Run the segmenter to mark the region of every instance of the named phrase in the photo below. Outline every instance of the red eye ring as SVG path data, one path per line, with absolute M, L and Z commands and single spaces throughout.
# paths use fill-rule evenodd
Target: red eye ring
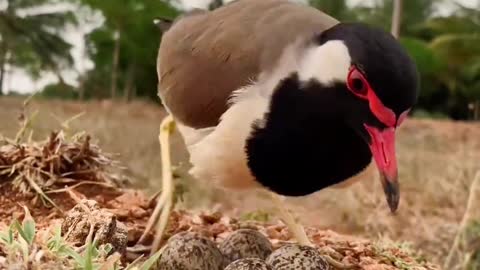
M 368 93 L 370 89 L 370 87 L 367 81 L 361 72 L 354 66 L 352 66 L 349 71 L 347 78 L 347 88 L 354 94 L 359 97 L 364 99 L 368 99 Z
M 349 71 L 347 79 L 347 88 L 356 96 L 360 98 L 368 101 L 369 107 L 371 111 L 375 116 L 378 120 L 388 127 L 395 127 L 397 123 L 396 115 L 392 110 L 384 106 L 382 102 L 371 88 L 368 82 L 364 76 L 359 70 L 356 66 L 352 65 Z M 405 119 L 405 116 L 401 117 Z

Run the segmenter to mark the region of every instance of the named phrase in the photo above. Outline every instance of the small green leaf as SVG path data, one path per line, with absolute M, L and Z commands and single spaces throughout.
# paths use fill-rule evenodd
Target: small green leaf
M 147 270 L 151 269 L 151 268 L 157 261 L 160 257 L 163 251 L 163 248 L 162 248 L 154 254 L 141 265 L 140 269 L 143 270 Z
M 28 241 L 27 239 L 29 238 L 26 234 L 22 226 L 18 221 L 19 220 L 15 220 L 13 223 L 14 227 L 20 235 L 24 241 L 25 240 L 27 243 Z
M 9 227 L 7 231 L 0 233 L 0 241 L 1 241 L 8 245 L 12 245 L 12 244 L 14 240 L 14 223 L 12 223 Z
M 36 232 L 35 226 L 36 226 L 35 222 L 30 213 L 30 212 L 26 206 L 23 206 L 25 212 L 25 216 L 23 222 L 23 230 L 25 235 L 24 239 L 26 240 L 29 245 L 32 245 L 34 241 Z
M 96 245 L 97 241 L 92 242 L 88 242 L 87 245 L 85 254 L 85 258 L 84 263 L 85 263 L 84 268 L 86 270 L 94 270 L 94 262 L 93 264 L 94 258 L 96 258 L 98 255 L 98 250 L 96 249 Z
M 77 252 L 73 249 L 68 247 L 61 251 L 64 252 L 69 257 L 73 258 L 78 266 L 83 269 L 84 264 L 85 266 L 85 261 L 83 257 Z
M 137 265 L 139 261 L 140 262 L 143 258 L 144 256 L 143 254 L 141 255 L 126 267 L 125 270 L 129 270 L 138 269 L 138 267 L 136 267 L 136 263 Z
M 59 252 L 59 251 L 62 247 L 64 245 L 64 241 L 62 237 L 61 236 L 61 230 L 60 226 L 56 226 L 54 229 L 54 235 L 49 239 L 47 243 L 47 247 L 52 251 L 55 252 Z

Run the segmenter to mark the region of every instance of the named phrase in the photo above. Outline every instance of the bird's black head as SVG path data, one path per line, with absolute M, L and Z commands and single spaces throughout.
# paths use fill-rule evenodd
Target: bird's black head
M 349 74 L 343 81 L 347 82 L 351 79 L 351 89 L 357 94 L 362 95 L 362 90 L 367 90 L 368 86 L 373 91 L 386 108 L 391 109 L 398 117 L 415 104 L 418 94 L 418 73 L 414 63 L 405 50 L 393 36 L 381 29 L 358 23 L 341 23 L 315 37 L 314 42 L 320 46 L 324 45 L 330 41 L 340 41 L 346 46 L 350 60 L 348 70 Z M 377 118 L 382 118 L 382 116 L 377 115 Z M 376 125 L 380 128 L 384 125 Z M 382 123 L 388 125 L 388 123 Z
M 309 126 L 322 126 L 322 131 L 318 133 L 318 141 L 312 140 L 311 144 L 330 144 L 327 149 L 332 157 L 341 160 L 355 159 L 355 155 L 361 156 L 357 163 L 351 165 L 348 175 L 356 173 L 365 166 L 366 149 L 369 161 L 372 155 L 381 174 L 382 183 L 392 212 L 398 207 L 399 191 L 397 179 L 397 167 L 395 147 L 395 132 L 417 100 L 418 92 L 418 77 L 415 64 L 395 38 L 384 31 L 363 24 L 351 23 L 340 23 L 315 37 L 302 53 L 294 75 L 280 82 L 272 97 L 270 112 L 264 128 L 265 133 L 275 129 L 278 133 L 281 128 L 271 123 L 278 122 L 285 128 L 288 120 L 309 122 Z M 329 169 L 337 170 L 336 175 L 342 174 L 341 164 L 332 163 Z M 342 130 L 342 136 L 323 135 L 330 132 L 334 135 L 336 131 L 328 128 Z M 279 118 L 283 109 L 291 112 L 284 115 L 282 120 L 275 121 L 275 117 Z M 351 130 L 356 138 L 344 134 Z M 309 128 L 305 125 L 303 133 L 307 133 Z M 342 129 L 342 125 L 347 126 L 349 130 Z M 321 141 L 322 137 L 326 138 L 330 141 Z M 335 153 L 336 147 L 342 154 Z M 351 143 L 357 141 L 362 143 Z M 346 179 L 335 179 L 340 181 Z M 292 103 L 296 103 L 296 108 Z
M 393 211 L 397 208 L 399 199 L 398 174 L 395 149 L 395 130 L 402 122 L 418 98 L 418 74 L 415 64 L 404 49 L 394 37 L 385 31 L 362 24 L 354 23 L 343 23 L 335 26 L 316 37 L 315 42 L 322 47 L 332 41 L 340 41 L 347 47 L 349 62 L 347 75 L 343 81 L 344 89 L 349 94 L 344 104 L 348 104 L 346 111 L 346 120 L 368 144 L 381 175 L 382 182 L 389 204 Z

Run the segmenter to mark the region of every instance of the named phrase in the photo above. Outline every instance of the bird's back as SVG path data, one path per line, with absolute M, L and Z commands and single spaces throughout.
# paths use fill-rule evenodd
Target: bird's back
M 227 100 L 233 91 L 247 84 L 258 76 L 260 72 L 270 70 L 279 59 L 285 47 L 303 36 L 308 37 L 315 33 L 321 32 L 335 25 L 338 21 L 316 9 L 284 0 L 238 0 L 211 12 L 196 12 L 179 20 L 163 35 L 158 57 L 159 94 L 166 106 L 176 119 L 188 126 L 196 128 L 215 126 L 227 108 Z

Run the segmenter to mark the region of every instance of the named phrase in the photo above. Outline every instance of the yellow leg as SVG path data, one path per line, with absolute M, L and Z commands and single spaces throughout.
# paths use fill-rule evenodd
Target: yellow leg
M 161 153 L 162 167 L 162 189 L 156 206 L 153 213 L 148 222 L 144 232 L 138 242 L 142 243 L 149 232 L 150 232 L 156 223 L 157 227 L 156 232 L 151 251 L 153 253 L 157 251 L 162 237 L 167 225 L 168 221 L 173 205 L 173 201 L 174 187 L 172 177 L 172 171 L 170 153 L 170 148 L 169 139 L 175 128 L 175 123 L 171 115 L 167 115 L 161 123 L 160 128 L 159 140 Z
M 304 245 L 313 246 L 308 237 L 303 227 L 296 221 L 294 217 L 286 207 L 284 202 L 280 196 L 271 192 L 268 192 L 272 200 L 277 207 L 280 217 L 285 224 L 293 234 L 299 244 Z
M 313 243 L 309 239 L 303 227 L 296 221 L 294 217 L 286 207 L 282 197 L 272 192 L 268 192 L 273 202 L 277 207 L 280 217 L 282 220 L 290 230 L 300 245 L 304 245 L 308 246 L 315 247 Z M 356 267 L 352 265 L 348 264 L 344 264 L 334 259 L 327 254 L 322 254 L 322 256 L 329 264 L 337 269 L 356 269 Z

